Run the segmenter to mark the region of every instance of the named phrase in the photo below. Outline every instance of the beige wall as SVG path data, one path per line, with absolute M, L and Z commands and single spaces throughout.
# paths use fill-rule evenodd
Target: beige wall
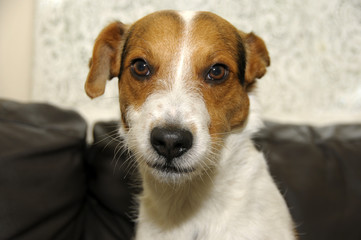
M 33 24 L 34 4 L 34 0 L 0 0 L 0 98 L 6 98 L 23 101 L 30 101 L 31 85 L 32 50 L 33 42 Z

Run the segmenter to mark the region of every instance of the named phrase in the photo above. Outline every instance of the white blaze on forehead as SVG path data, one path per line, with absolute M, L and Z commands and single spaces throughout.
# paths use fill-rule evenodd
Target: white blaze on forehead
M 155 92 L 148 97 L 146 104 L 159 107 L 151 111 L 151 115 L 155 118 L 151 121 L 161 125 L 171 123 L 177 123 L 182 125 L 186 128 L 190 128 L 194 126 L 199 130 L 207 127 L 210 121 L 208 112 L 200 91 L 197 87 L 196 81 L 193 71 L 193 64 L 191 57 L 195 49 L 192 45 L 193 40 L 192 39 L 193 35 L 192 32 L 193 20 L 197 13 L 195 12 L 180 12 L 179 15 L 182 19 L 182 31 L 179 36 L 180 40 L 177 46 L 177 51 L 173 53 L 171 66 L 168 77 L 159 81 L 160 84 L 165 84 L 165 91 Z M 147 106 L 145 109 L 153 108 Z
M 189 23 L 197 13 L 198 12 L 192 11 L 180 11 L 179 14 L 183 19 L 186 23 Z
M 184 21 L 184 31 L 183 29 L 181 44 L 178 57 L 178 60 L 175 65 L 175 74 L 173 90 L 180 90 L 179 88 L 183 86 L 185 76 L 189 73 L 191 69 L 190 67 L 191 63 L 190 58 L 191 54 L 190 41 L 190 33 L 189 35 L 191 23 L 193 18 L 196 14 L 196 12 L 190 11 L 181 11 L 183 12 L 179 12 L 179 14 L 182 18 Z

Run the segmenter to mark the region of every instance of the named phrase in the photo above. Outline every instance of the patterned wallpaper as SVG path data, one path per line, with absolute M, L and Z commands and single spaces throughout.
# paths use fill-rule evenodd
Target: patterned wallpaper
M 266 76 L 260 80 L 257 91 L 264 118 L 287 122 L 305 122 L 315 124 L 324 124 L 342 121 L 361 121 L 361 0 L 305 0 L 301 1 L 275 0 L 264 1 L 258 0 L 193 0 L 177 1 L 155 0 L 109 0 L 105 1 L 87 0 L 37 0 L 36 5 L 34 62 L 33 79 L 34 86 L 32 96 L 34 101 L 46 101 L 67 108 L 74 108 L 79 111 L 91 122 L 101 119 L 118 119 L 117 81 L 113 80 L 108 84 L 105 95 L 96 100 L 90 100 L 85 94 L 83 88 L 88 69 L 87 64 L 91 55 L 92 45 L 98 33 L 105 25 L 114 20 L 120 20 L 125 23 L 130 23 L 147 14 L 162 9 L 193 10 L 205 10 L 214 12 L 225 18 L 243 31 L 253 31 L 264 39 L 268 47 L 272 62 Z

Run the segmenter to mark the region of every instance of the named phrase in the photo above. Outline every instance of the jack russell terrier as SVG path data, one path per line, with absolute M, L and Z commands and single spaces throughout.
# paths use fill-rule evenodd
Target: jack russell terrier
M 262 39 L 253 33 L 244 33 L 217 15 L 207 12 L 189 12 L 161 11 L 148 15 L 131 25 L 115 22 L 104 28 L 96 39 L 85 88 L 87 94 L 92 98 L 98 97 L 104 93 L 106 82 L 114 77 L 119 77 L 119 98 L 121 117 L 120 133 L 124 140 L 125 145 L 133 155 L 142 178 L 143 191 L 139 198 L 140 206 L 135 239 L 178 240 L 225 240 L 229 239 L 256 240 L 287 240 L 296 239 L 293 223 L 286 204 L 269 173 L 264 156 L 256 150 L 251 140 L 252 135 L 263 125 L 257 114 L 257 106 L 252 92 L 256 79 L 263 76 L 270 61 L 266 47 Z

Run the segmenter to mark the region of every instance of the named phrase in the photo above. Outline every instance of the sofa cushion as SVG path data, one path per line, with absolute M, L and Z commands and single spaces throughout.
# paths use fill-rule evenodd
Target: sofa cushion
M 255 137 L 256 144 L 264 153 L 268 161 L 271 173 L 282 192 L 287 202 L 294 219 L 301 240 L 337 240 L 341 239 L 354 240 L 361 239 L 361 128 L 361 124 L 320 127 L 268 123 L 264 129 Z
M 94 143 L 87 149 L 85 140 L 86 123 L 77 113 L 60 109 L 46 104 L 23 104 L 10 101 L 0 100 L 0 239 L 84 239 L 89 240 L 108 239 L 130 239 L 134 232 L 134 224 L 133 220 L 136 216 L 136 203 L 133 196 L 140 192 L 137 172 L 127 152 L 122 146 L 122 141 L 117 135 L 117 122 L 101 122 L 94 126 Z M 284 196 L 294 219 L 301 240 L 334 240 L 338 239 L 357 240 L 361 239 L 361 230 L 359 226 L 361 219 L 361 124 L 320 127 L 267 123 L 265 128 L 257 134 L 254 139 L 256 146 L 263 151 L 268 161 L 271 173 Z
M 255 135 L 254 140 L 256 146 L 265 154 L 271 173 L 285 198 L 295 222 L 300 240 L 337 240 L 341 239 L 356 240 L 361 239 L 361 230 L 359 226 L 361 219 L 361 125 L 357 124 L 351 125 L 338 125 L 326 127 L 315 127 L 300 125 L 277 124 L 268 122 L 263 130 Z M 133 215 L 133 210 L 128 206 L 134 206 L 130 200 L 133 194 L 139 191 L 123 183 L 131 182 L 130 178 L 135 178 L 128 166 L 122 164 L 130 157 L 123 153 L 121 141 L 116 136 L 116 122 L 102 123 L 95 125 L 95 136 L 103 136 L 97 140 L 97 159 L 94 163 L 104 165 L 93 169 L 100 169 L 104 168 L 98 178 L 97 183 L 93 183 L 94 195 L 104 199 L 99 201 L 99 206 L 104 206 L 108 209 L 113 209 L 108 213 L 116 212 L 120 217 L 123 210 Z M 112 194 L 118 194 L 116 202 L 110 202 L 113 197 L 103 198 Z M 109 229 L 116 228 L 116 222 L 108 221 Z M 125 226 L 123 220 L 119 226 Z M 122 202 L 121 199 L 129 199 Z M 104 162 L 99 161 L 104 158 Z
M 72 111 L 67 111 L 45 104 L 22 104 L 0 99 L 0 239 L 71 239 L 78 239 L 82 236 L 83 210 L 86 188 L 83 162 L 86 130 L 86 123 L 78 114 Z
M 87 175 L 89 191 L 88 192 L 88 206 L 85 224 L 84 239 L 91 240 L 108 239 L 106 240 L 129 239 L 134 235 L 134 220 L 137 211 L 135 197 L 139 190 L 140 185 L 138 175 L 134 163 L 129 157 L 128 152 L 124 149 L 118 133 L 118 122 L 100 122 L 94 125 L 94 143 L 91 145 L 87 159 Z

